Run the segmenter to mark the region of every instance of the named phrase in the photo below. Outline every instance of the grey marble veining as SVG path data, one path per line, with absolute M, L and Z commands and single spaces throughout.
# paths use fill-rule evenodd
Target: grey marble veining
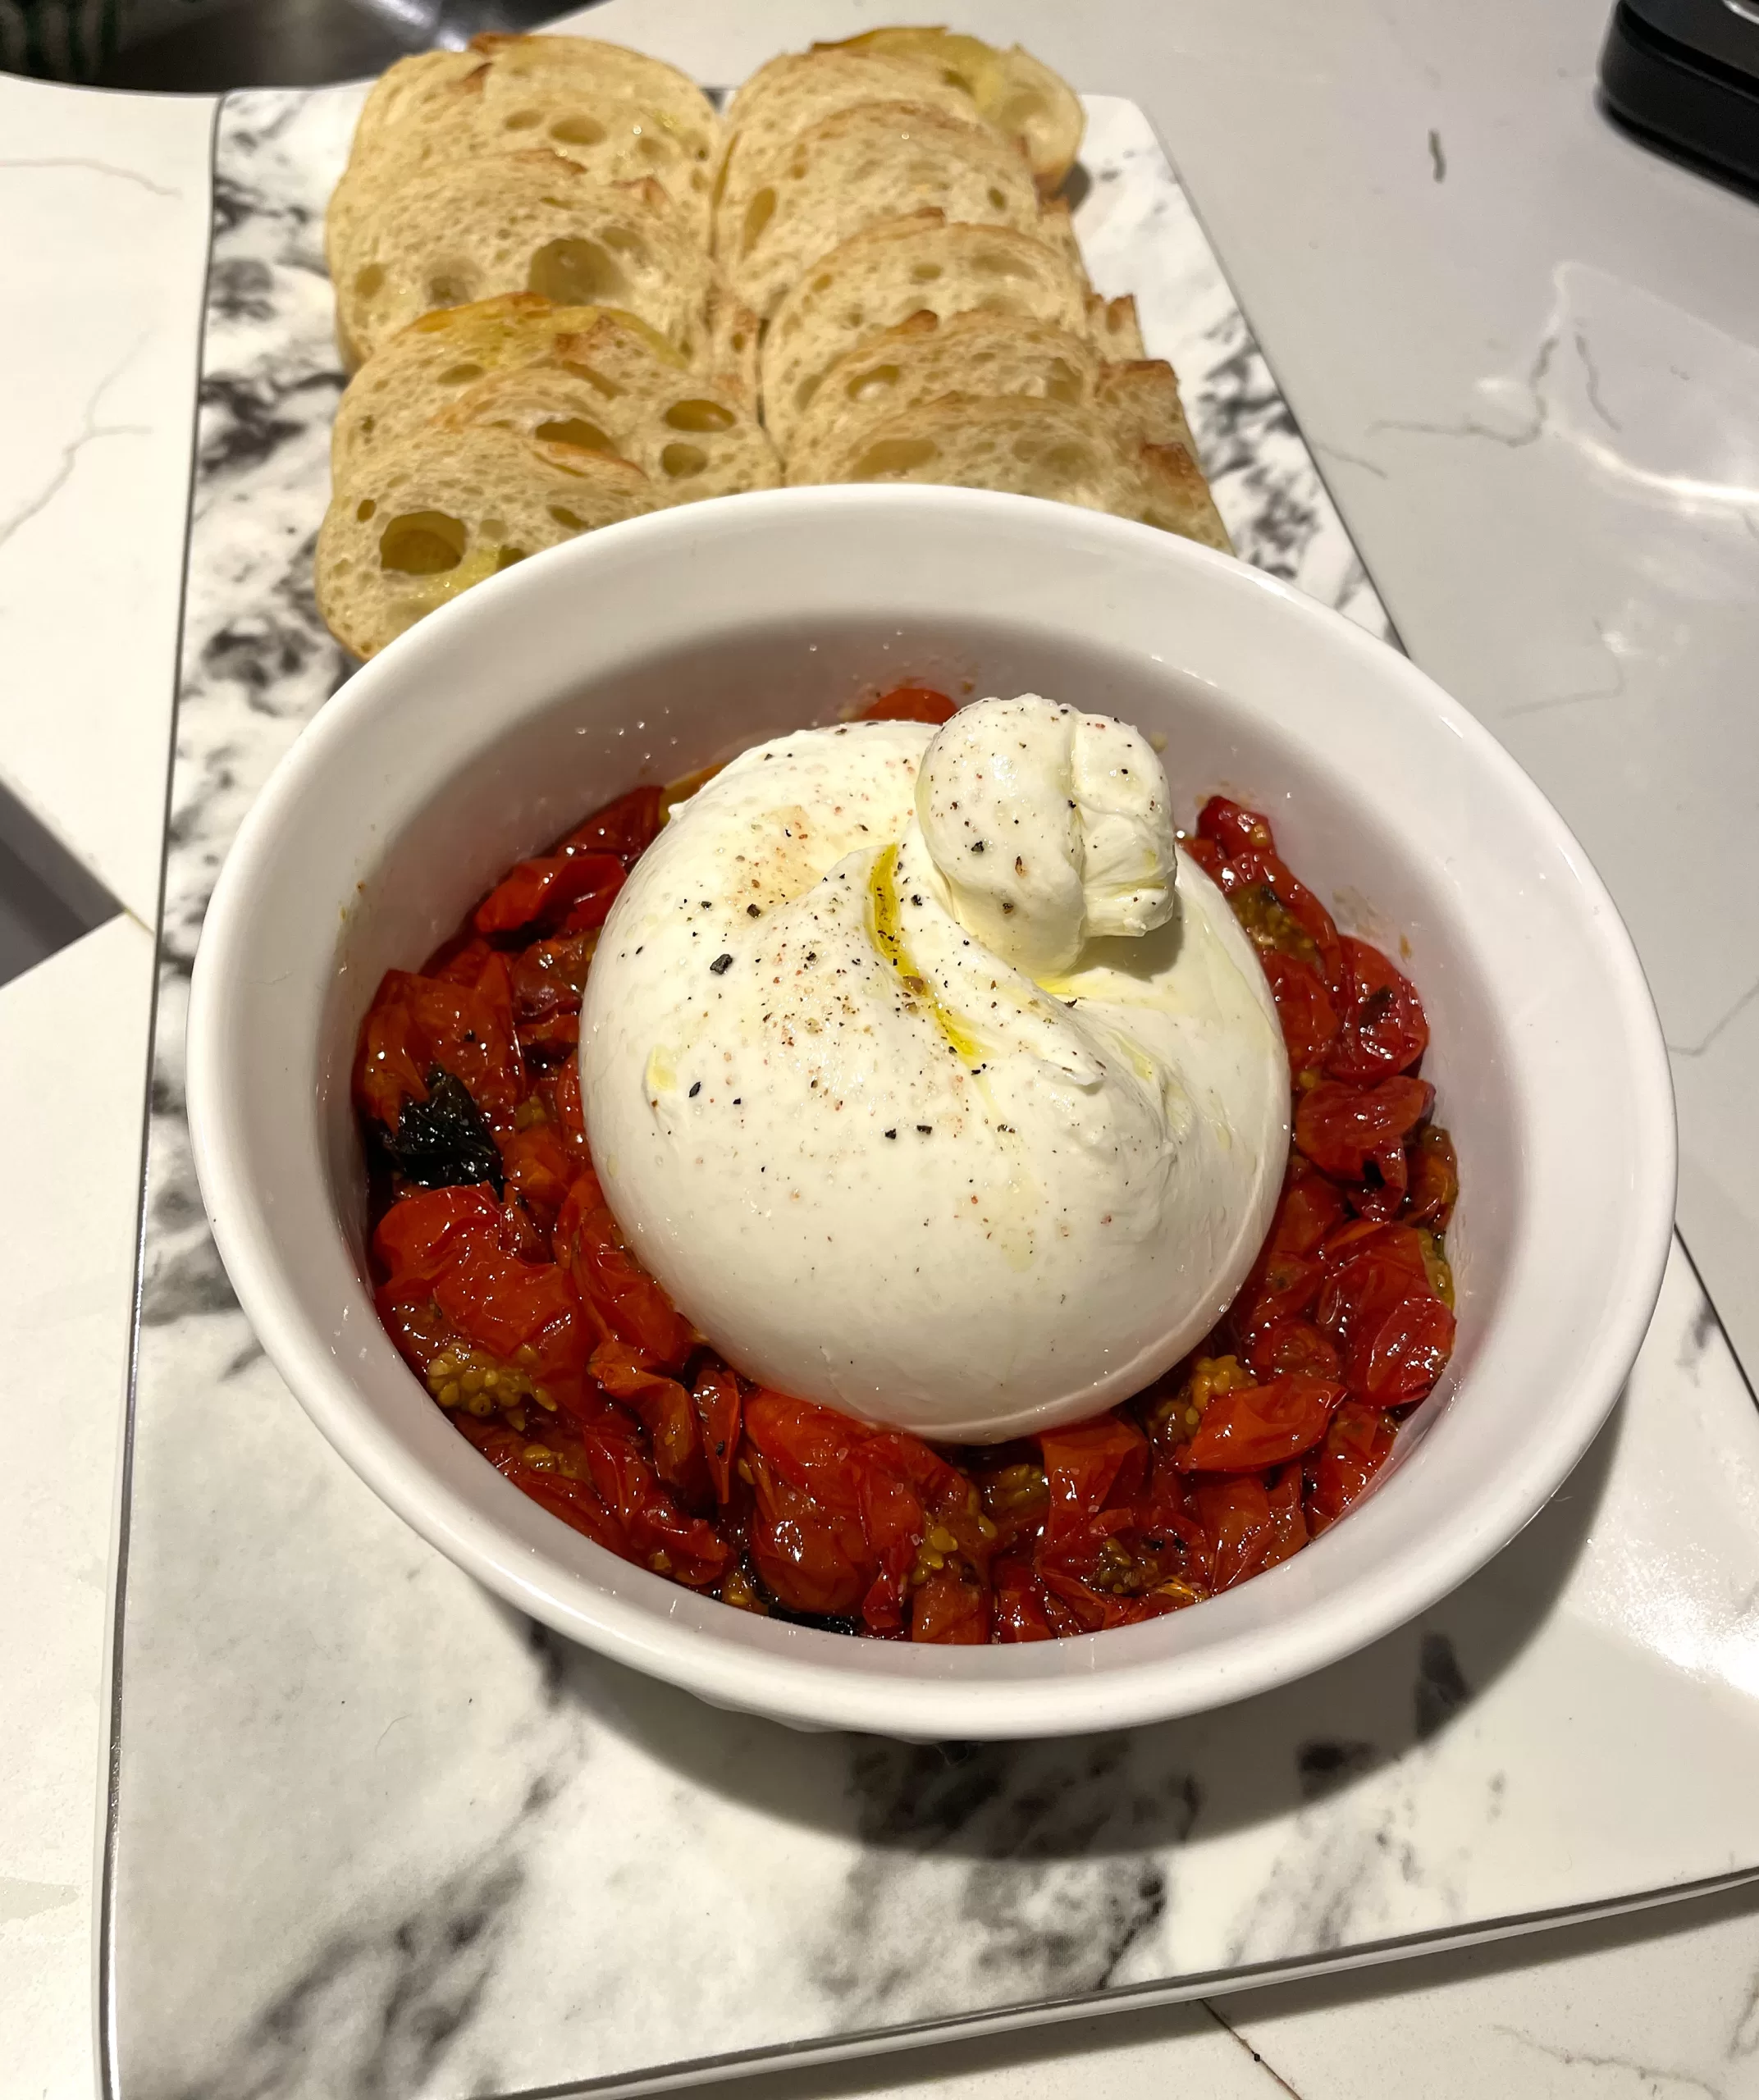
M 1651 1343 L 1622 1408 L 1560 1499 L 1492 1567 L 1424 1622 L 1300 1686 L 1186 1723 L 1077 1742 L 934 1748 L 803 1733 L 722 1714 L 557 1641 L 489 1597 L 407 1531 L 327 1451 L 260 1353 L 233 1301 L 203 1226 L 182 1115 L 181 1042 L 189 967 L 212 879 L 240 817 L 277 758 L 348 669 L 314 615 L 308 577 L 337 390 L 319 220 L 359 101 L 340 91 L 235 96 L 223 112 L 165 915 L 120 1668 L 120 1728 L 107 1949 L 115 2088 L 129 2100 L 330 2100 L 511 2093 L 573 2082 L 638 2083 L 658 2066 L 809 2045 L 1051 2002 L 1115 2002 L 1258 1965 L 1346 1959 L 1377 1942 L 1479 1927 L 1759 1865 L 1759 1811 L 1750 1783 L 1759 1682 L 1759 1427 L 1690 1272 L 1676 1259 Z M 1080 231 L 1101 286 L 1137 290 L 1149 346 L 1176 361 L 1220 504 L 1242 552 L 1378 628 L 1384 618 L 1179 186 L 1131 105 L 1095 100 Z M 1693 1558 L 1651 1490 L 1662 1461 L 1692 1491 Z

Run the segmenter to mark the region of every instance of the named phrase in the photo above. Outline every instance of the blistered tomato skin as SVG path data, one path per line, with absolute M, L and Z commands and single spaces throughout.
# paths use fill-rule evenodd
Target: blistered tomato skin
M 1131 1401 L 1094 1420 L 997 1447 L 944 1449 L 747 1382 L 702 1342 L 625 1244 L 591 1164 L 573 1049 L 599 918 L 663 819 L 662 791 L 642 788 L 590 815 L 553 848 L 513 868 L 420 973 L 389 972 L 363 1025 L 353 1088 L 373 1166 L 371 1262 L 386 1330 L 437 1404 L 488 1462 L 548 1513 L 619 1558 L 739 1608 L 866 1637 L 969 1646 L 1077 1637 L 1176 1611 L 1270 1571 L 1340 1520 L 1369 1488 L 1394 1450 L 1400 1420 L 1434 1387 L 1455 1332 L 1443 1235 L 1460 1189 L 1458 1162 L 1419 1071 L 1428 1031 L 1414 984 L 1379 950 L 1340 933 L 1322 903 L 1282 862 L 1268 819 L 1240 803 L 1213 797 L 1185 848 L 1227 893 L 1262 956 L 1290 1057 L 1295 1143 L 1265 1246 L 1227 1316 L 1191 1357 Z M 872 703 L 870 718 L 941 722 L 954 710 L 946 696 L 910 687 Z

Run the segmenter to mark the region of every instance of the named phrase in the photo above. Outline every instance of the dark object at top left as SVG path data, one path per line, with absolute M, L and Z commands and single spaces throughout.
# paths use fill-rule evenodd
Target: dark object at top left
M 556 0 L 0 0 L 0 70 L 113 88 L 163 92 L 215 93 L 242 88 L 313 86 L 374 75 L 409 52 L 435 48 L 461 48 L 479 32 L 525 32 L 557 12 Z

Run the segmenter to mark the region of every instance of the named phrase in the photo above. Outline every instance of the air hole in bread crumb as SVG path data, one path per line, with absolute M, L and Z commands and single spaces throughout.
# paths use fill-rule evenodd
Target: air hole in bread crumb
M 623 271 L 599 243 L 579 237 L 563 238 L 547 243 L 533 253 L 528 268 L 528 290 L 560 305 L 586 305 L 614 299 L 627 292 L 627 281 Z
M 1097 463 L 1081 446 L 1073 444 L 1052 445 L 1042 454 L 1039 463 L 1046 471 L 1068 481 L 1078 480 L 1085 475 L 1097 471 Z M 1014 455 L 1024 462 L 1030 460 L 1031 440 L 1024 435 L 1015 441 Z
M 943 265 L 930 262 L 922 262 L 914 266 L 911 272 L 912 281 L 921 283 L 933 282 L 943 275 Z
M 436 384 L 446 386 L 460 386 L 483 376 L 485 368 L 479 363 L 467 361 L 450 367 L 439 375 Z
M 451 307 L 467 303 L 472 296 L 472 286 L 464 278 L 446 273 L 437 273 L 428 281 L 427 294 L 430 304 L 435 307 Z
M 1081 382 L 1075 371 L 1062 358 L 1053 360 L 1046 386 L 1047 397 L 1053 400 L 1073 404 L 1078 403 L 1081 397 Z
M 1015 257 L 1001 251 L 987 251 L 980 253 L 971 258 L 971 266 L 975 272 L 986 276 L 1007 277 L 1024 277 L 1030 273 Z
M 999 212 L 1005 208 L 1007 203 L 1006 194 L 999 187 L 991 186 L 985 194 L 991 208 Z
M 504 128 L 510 131 L 530 130 L 541 122 L 541 112 L 537 110 L 525 109 L 512 112 L 505 119 Z
M 671 428 L 695 432 L 725 431 L 736 421 L 733 413 L 721 404 L 708 399 L 691 399 L 675 402 L 665 413 L 664 420 Z
M 561 505 L 551 505 L 549 509 L 549 514 L 556 523 L 573 532 L 581 532 L 587 529 L 587 522 L 571 510 Z
M 612 440 L 602 429 L 584 418 L 577 417 L 549 421 L 537 426 L 533 435 L 541 441 L 596 452 L 615 453 L 616 448 Z
M 603 142 L 606 136 L 605 127 L 590 116 L 583 113 L 576 113 L 561 117 L 549 127 L 549 137 L 560 143 L 590 146 Z
M 354 285 L 356 294 L 363 299 L 370 298 L 378 291 L 384 282 L 385 272 L 382 266 L 374 263 L 365 266 L 354 275 Z
M 666 445 L 660 455 L 660 464 L 668 478 L 690 479 L 703 472 L 708 463 L 708 455 L 698 446 L 675 441 Z
M 817 277 L 813 282 L 811 289 L 816 293 L 822 293 L 829 288 L 833 281 L 832 276 L 827 272 Z
M 463 558 L 468 539 L 467 529 L 462 521 L 436 511 L 400 514 L 389 522 L 380 536 L 381 568 L 399 573 L 427 575 L 442 573 L 456 567 Z
M 376 418 L 369 413 L 361 418 L 358 427 L 358 436 L 363 439 L 370 436 L 376 427 Z
M 499 518 L 487 518 L 481 521 L 479 527 L 479 537 L 485 541 L 504 539 L 508 531 L 507 524 Z
M 375 514 L 377 506 L 375 500 L 368 498 L 363 500 L 357 508 L 356 516 L 359 522 L 368 522 Z
M 850 479 L 857 481 L 872 480 L 907 472 L 932 462 L 938 455 L 938 448 L 933 441 L 925 438 L 901 439 L 883 440 L 870 446 L 858 459 L 851 471 Z
M 797 409 L 804 409 L 814 397 L 820 386 L 821 375 L 813 374 L 803 378 L 795 388 L 795 400 Z
M 767 185 L 754 194 L 747 206 L 744 217 L 740 252 L 742 255 L 749 255 L 768 225 L 776 208 L 776 194 L 773 187 Z
M 897 385 L 901 376 L 899 368 L 895 364 L 885 364 L 858 374 L 849 381 L 846 390 L 848 398 L 853 402 L 864 402 L 886 393 Z

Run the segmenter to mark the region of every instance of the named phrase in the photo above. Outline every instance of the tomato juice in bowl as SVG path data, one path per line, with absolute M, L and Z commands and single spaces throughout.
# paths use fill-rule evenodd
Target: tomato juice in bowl
M 1658 1282 L 1671 1212 L 1671 1107 L 1652 1011 L 1621 925 L 1566 832 L 1510 760 L 1403 660 L 1253 571 L 1132 526 L 1024 500 L 946 491 L 820 490 L 750 498 L 622 527 L 527 564 L 398 642 L 337 697 L 272 782 L 222 876 L 199 964 L 191 1025 L 191 1100 L 203 1188 L 223 1255 L 263 1343 L 313 1417 L 364 1477 L 445 1551 L 551 1625 L 720 1701 L 794 1721 L 927 1737 L 1058 1733 L 1190 1712 L 1286 1679 L 1377 1637 L 1464 1577 L 1535 1512 L 1592 1437 L 1636 1350 Z M 1457 1275 L 1459 1334 L 1452 1362 L 1376 1492 L 1300 1554 L 1226 1594 L 1143 1624 L 1004 1648 L 863 1641 L 738 1611 L 619 1559 L 519 1493 L 455 1432 L 379 1327 L 368 1286 L 364 1171 L 348 1098 L 354 1037 L 386 970 L 415 968 L 501 874 L 621 790 L 684 774 L 907 679 L 980 693 L 1044 692 L 1136 724 L 1158 741 L 1183 819 L 1218 790 L 1270 817 L 1283 856 L 1355 934 L 1399 955 L 1426 1007 L 1432 1043 L 1423 1065 L 1458 1150 L 1463 1194 L 1447 1246 Z

